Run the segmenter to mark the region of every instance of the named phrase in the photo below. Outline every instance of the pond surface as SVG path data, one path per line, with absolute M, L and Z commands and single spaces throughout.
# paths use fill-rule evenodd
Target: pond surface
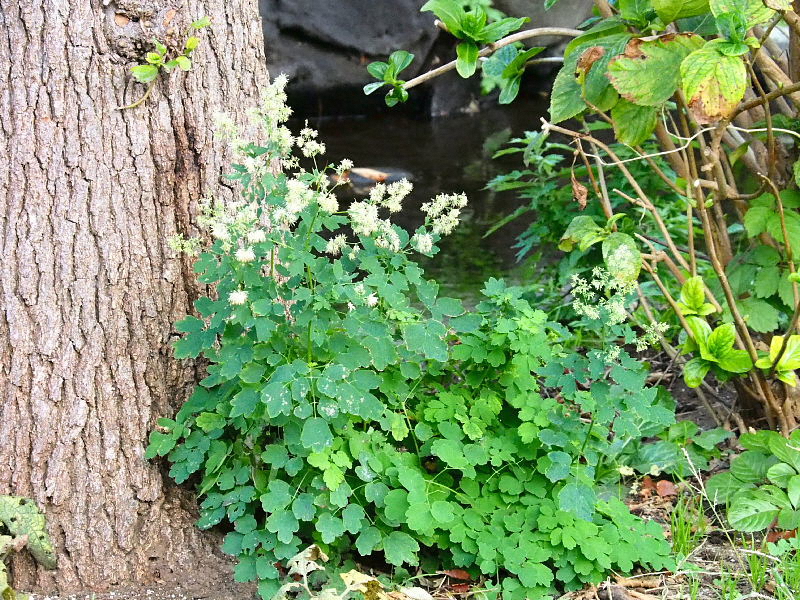
M 538 129 L 540 117 L 546 115 L 547 101 L 541 97 L 520 99 L 510 106 L 486 105 L 479 112 L 433 119 L 415 118 L 391 111 L 365 117 L 309 118 L 309 125 L 320 131 L 320 138 L 327 146 L 326 158 L 331 163 L 350 157 L 355 166 L 408 172 L 415 189 L 405 201 L 403 211 L 394 217 L 396 222 L 412 232 L 424 221 L 420 206 L 439 193 L 466 192 L 470 203 L 462 215 L 462 224 L 452 235 L 442 240 L 439 255 L 423 262 L 427 275 L 442 283 L 442 293 L 470 300 L 477 299 L 483 283 L 490 275 L 517 282 L 523 280 L 523 267 L 516 262 L 513 247 L 516 237 L 528 224 L 530 217 L 525 216 L 485 238 L 484 234 L 494 223 L 517 208 L 520 202 L 513 193 L 495 193 L 485 189 L 486 183 L 496 174 L 522 168 L 521 155 L 513 155 L 492 161 L 491 156 L 499 144 L 513 137 L 523 136 L 524 131 Z

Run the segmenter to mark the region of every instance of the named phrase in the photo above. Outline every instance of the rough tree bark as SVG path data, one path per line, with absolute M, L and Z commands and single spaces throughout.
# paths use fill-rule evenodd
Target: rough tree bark
M 213 545 L 193 527 L 193 501 L 165 483 L 159 468 L 143 459 L 147 437 L 157 417 L 173 413 L 197 376 L 192 365 L 171 359 L 172 322 L 188 312 L 195 292 L 189 264 L 168 248 L 167 239 L 176 232 L 191 233 L 198 198 L 230 194 L 219 178 L 225 170 L 224 148 L 210 136 L 213 114 L 221 109 L 236 115 L 257 102 L 258 90 L 267 78 L 257 0 L 0 0 L 0 447 L 0 494 L 32 496 L 45 511 L 58 549 L 59 569 L 46 573 L 23 556 L 14 560 L 15 584 L 48 592 L 103 591 L 116 585 L 185 578 L 207 561 Z M 193 71 L 162 76 L 146 103 L 134 110 L 115 110 L 139 98 L 145 88 L 131 79 L 129 68 L 141 60 L 152 38 L 182 37 L 190 22 L 207 14 L 213 27 L 203 32 Z

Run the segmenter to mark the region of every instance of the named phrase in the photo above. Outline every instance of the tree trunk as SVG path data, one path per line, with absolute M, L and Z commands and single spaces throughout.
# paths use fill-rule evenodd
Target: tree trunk
M 214 112 L 224 110 L 235 116 L 256 103 L 260 86 L 267 80 L 257 0 L 0 0 L 0 246 L 2 250 L 0 297 L 0 493 L 33 497 L 45 511 L 58 554 L 58 570 L 46 572 L 22 555 L 14 560 L 15 586 L 48 592 L 103 591 L 117 586 L 196 577 L 197 568 L 206 570 L 216 542 L 195 529 L 193 499 L 166 483 L 159 468 L 142 457 L 156 418 L 174 413 L 197 378 L 193 364 L 172 359 L 173 322 L 187 313 L 197 292 L 189 263 L 170 250 L 166 240 L 177 232 L 191 235 L 199 197 L 227 197 L 231 192 L 219 179 L 226 170 L 224 146 L 210 135 Z M 202 32 L 192 71 L 160 75 L 151 95 L 138 109 L 115 110 L 140 98 L 146 87 L 132 80 L 129 67 L 141 62 L 154 37 L 182 44 L 190 21 L 208 15 L 214 24 Z

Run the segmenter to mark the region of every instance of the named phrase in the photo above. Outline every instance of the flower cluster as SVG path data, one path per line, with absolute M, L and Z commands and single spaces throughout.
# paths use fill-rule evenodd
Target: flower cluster
M 573 299 L 572 306 L 578 315 L 593 321 L 601 321 L 607 326 L 619 325 L 628 320 L 629 316 L 626 306 L 631 294 L 636 290 L 636 282 L 626 281 L 616 277 L 601 267 L 594 267 L 591 280 L 587 280 L 575 274 L 571 277 Z M 643 334 L 631 340 L 639 352 L 658 343 L 668 328 L 666 323 L 656 322 L 643 326 Z M 606 357 L 610 362 L 616 360 L 620 353 L 620 346 L 612 346 L 606 353 Z
M 466 194 L 461 194 L 439 194 L 430 202 L 423 204 L 421 210 L 427 215 L 426 224 L 430 222 L 432 232 L 437 235 L 447 235 L 451 233 L 458 224 L 461 211 L 467 204 Z
M 325 153 L 325 145 L 318 140 L 318 132 L 306 125 L 295 138 L 285 124 L 292 112 L 286 105 L 286 76 L 278 76 L 263 92 L 259 106 L 247 112 L 251 123 L 239 126 L 223 113 L 216 117 L 216 133 L 227 140 L 237 156 L 237 178 L 244 182 L 247 192 L 241 200 L 204 202 L 198 223 L 207 229 L 219 246 L 235 263 L 259 265 L 260 260 L 277 260 L 262 244 L 282 237 L 284 246 L 302 221 L 312 229 L 315 223 L 331 232 L 322 250 L 332 259 L 339 257 L 355 260 L 363 250 L 360 240 L 348 237 L 372 238 L 376 247 L 395 253 L 404 252 L 402 231 L 392 223 L 390 216 L 402 210 L 404 201 L 414 189 L 412 183 L 404 178 L 394 182 L 375 184 L 367 198 L 353 201 L 344 213 L 334 192 L 337 186 L 347 182 L 347 174 L 353 167 L 352 161 L 346 159 L 335 165 L 309 170 L 300 167 L 298 158 L 291 153 L 295 147 L 297 155 L 312 159 Z M 439 238 L 452 232 L 467 201 L 464 194 L 441 194 L 423 206 L 426 217 L 425 223 L 412 237 L 408 249 L 431 255 Z M 379 299 L 375 293 L 359 287 L 349 300 L 349 308 L 378 306 Z M 227 293 L 230 305 L 243 305 L 250 301 L 246 285 Z M 196 251 L 201 241 L 175 238 L 172 243 L 176 249 Z M 352 235 L 339 228 L 348 226 Z M 342 214 L 346 214 L 348 223 L 340 219 Z
M 324 154 L 326 150 L 325 145 L 316 140 L 318 133 L 317 131 L 306 126 L 301 130 L 299 135 L 296 139 L 297 146 L 305 157 L 313 157 Z
M 572 306 L 577 314 L 590 320 L 603 320 L 605 324 L 611 326 L 620 324 L 626 321 L 628 317 L 626 305 L 629 296 L 635 289 L 635 282 L 624 281 L 614 277 L 607 271 L 599 267 L 595 267 L 592 272 L 592 279 L 588 281 L 576 274 L 571 277 L 573 301 Z

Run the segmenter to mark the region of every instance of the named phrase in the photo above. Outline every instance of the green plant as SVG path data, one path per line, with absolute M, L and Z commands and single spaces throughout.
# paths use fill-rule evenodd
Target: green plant
M 769 571 L 773 560 L 771 556 L 759 551 L 747 552 L 746 556 L 748 568 L 748 578 L 751 584 L 752 590 L 757 593 L 763 591 L 769 580 Z M 751 543 L 755 545 L 754 541 L 751 538 Z
M 480 6 L 472 6 L 469 10 L 465 10 L 464 3 L 459 0 L 430 0 L 422 6 L 420 10 L 433 12 L 442 23 L 448 32 L 460 40 L 456 48 L 457 61 L 456 69 L 461 76 L 465 78 L 472 76 L 477 68 L 481 45 L 494 43 L 512 32 L 521 28 L 530 19 L 508 17 L 489 22 L 487 12 Z
M 769 424 L 786 436 L 800 423 L 800 405 L 795 401 L 793 361 L 778 366 L 780 349 L 767 361 L 760 353 L 761 335 L 783 331 L 781 346 L 787 346 L 800 321 L 800 302 L 793 249 L 800 241 L 796 195 L 798 185 L 796 111 L 789 103 L 800 103 L 800 87 L 768 35 L 780 18 L 787 23 L 794 44 L 800 35 L 800 17 L 787 0 L 764 3 L 759 0 L 648 0 L 619 3 L 596 0 L 596 15 L 587 31 L 558 30 L 557 34 L 575 37 L 565 48 L 564 63 L 553 84 L 549 121 L 544 122 L 542 132 L 564 135 L 573 145 L 576 164 L 582 163 L 604 219 L 592 226 L 583 214 L 571 229 L 587 234 L 582 238 L 612 240 L 660 288 L 662 303 L 671 307 L 689 342 L 693 358 L 685 364 L 687 382 L 698 386 L 709 371 L 723 379 L 733 379 L 741 399 L 759 403 Z M 527 30 L 492 42 L 479 50 L 462 50 L 454 61 L 407 82 L 406 90 L 454 67 L 468 75 L 469 56 L 491 56 L 507 46 L 542 35 L 545 28 Z M 715 312 L 686 318 L 680 314 L 672 289 L 697 276 L 703 277 L 703 295 Z M 684 225 L 680 230 L 668 226 L 677 204 L 656 196 L 638 180 L 633 167 L 637 162 L 646 167 L 677 195 Z M 613 218 L 629 209 L 639 213 L 657 233 L 656 237 L 621 231 Z M 625 157 L 594 132 L 598 124 L 613 127 L 616 141 L 628 145 L 633 156 Z M 608 186 L 608 171 L 620 172 L 633 192 Z M 587 200 L 590 191 L 573 172 L 573 190 L 580 204 Z M 574 118 L 582 123 L 575 129 L 558 124 Z M 685 232 L 686 244 L 678 240 L 677 231 Z M 656 151 L 646 149 L 655 138 Z M 668 171 L 657 160 L 669 162 Z
M 720 565 L 720 574 L 718 578 L 713 581 L 716 587 L 717 597 L 721 600 L 738 600 L 742 596 L 739 592 L 737 578 L 735 573 L 731 571 L 725 563 Z
M 702 579 L 698 574 L 694 573 L 689 573 L 688 576 L 689 581 L 688 588 L 688 596 L 690 600 L 699 600 L 700 596 L 700 591 L 702 583 Z
M 259 112 L 268 140 L 265 144 L 246 143 L 227 125 L 241 159 L 231 178 L 242 185 L 243 199 L 224 205 L 208 205 L 203 219 L 217 241 L 198 258 L 195 268 L 203 284 L 215 284 L 219 299 L 202 298 L 195 303 L 200 317 L 190 316 L 176 325 L 184 335 L 175 345 L 177 358 L 205 356 L 209 372 L 174 419 L 160 419 L 146 456 L 168 456 L 171 476 L 181 483 L 196 473 L 202 502 L 201 527 L 230 522 L 223 550 L 238 557 L 237 580 L 257 580 L 264 599 L 278 592 L 282 565 L 311 543 L 340 563 L 349 555 L 379 554 L 389 565 L 456 565 L 488 577 L 490 587 L 508 598 L 546 598 L 556 591 L 601 581 L 611 569 L 628 573 L 637 563 L 661 570 L 674 564 L 659 525 L 633 516 L 622 502 L 599 486 L 619 479 L 612 457 L 645 428 L 672 423 L 675 413 L 661 405 L 656 388 L 647 387 L 645 369 L 616 345 L 581 353 L 565 351 L 561 343 L 571 335 L 522 298 L 523 290 L 490 278 L 475 312 L 467 312 L 459 300 L 438 297 L 436 283 L 425 279 L 410 254 L 435 254 L 437 238 L 455 229 L 464 196 L 442 194 L 423 207 L 427 220 L 412 236 L 380 215 L 397 211 L 411 186 L 406 182 L 376 187 L 369 198 L 340 211 L 324 168 L 274 174 L 270 167 L 279 158 L 288 170 L 298 163 L 289 156 L 293 138 L 282 124 L 289 115 L 280 77 L 268 90 Z M 296 140 L 301 152 L 316 161 L 322 147 L 306 129 Z M 624 319 L 624 297 L 608 296 L 600 311 Z M 630 291 L 630 284 L 605 275 L 606 287 Z M 198 245 L 181 239 L 175 246 L 192 249 Z
M 191 55 L 200 44 L 200 38 L 192 34 L 193 31 L 198 31 L 211 25 L 211 19 L 206 16 L 191 23 L 190 30 L 183 44 L 182 48 L 178 49 L 169 48 L 166 44 L 156 38 L 152 39 L 153 49 L 145 55 L 145 63 L 131 67 L 131 73 L 135 79 L 141 83 L 148 84 L 144 94 L 136 101 L 128 105 L 119 107 L 120 110 L 131 109 L 140 105 L 148 98 L 161 72 L 170 72 L 177 68 L 188 72 L 192 67 Z
M 687 557 L 693 553 L 708 530 L 708 524 L 702 508 L 702 499 L 698 496 L 680 495 L 670 515 L 670 529 L 673 552 L 680 556 Z
M 27 596 L 16 592 L 10 585 L 5 565 L 5 561 L 10 553 L 19 552 L 26 548 L 38 563 L 46 569 L 54 569 L 56 565 L 56 558 L 52 542 L 47 532 L 45 518 L 33 501 L 22 497 L 0 495 L 0 599 L 5 600 L 25 600 Z
M 388 62 L 378 61 L 370 63 L 367 68 L 369 73 L 379 81 L 366 84 L 362 90 L 368 95 L 388 84 L 392 88 L 385 96 L 386 105 L 391 107 L 400 102 L 405 102 L 408 98 L 408 93 L 404 87 L 405 81 L 398 79 L 399 74 L 413 62 L 414 55 L 405 51 L 399 50 L 392 53 L 389 57 Z
M 730 471 L 718 474 L 708 480 L 706 490 L 710 500 L 717 503 L 725 503 L 729 505 L 727 516 L 731 526 L 740 531 L 747 532 L 760 531 L 774 526 L 780 529 L 791 530 L 800 527 L 800 445 L 800 432 L 796 432 L 788 439 L 775 432 L 761 431 L 756 433 L 742 435 L 738 442 L 748 450 L 731 460 Z
M 690 421 L 685 420 L 674 424 L 656 434 L 660 441 L 645 443 L 633 439 L 628 447 L 626 462 L 640 473 L 646 474 L 655 470 L 682 478 L 690 477 L 694 471 L 706 471 L 709 467 L 710 460 L 721 456 L 717 446 L 732 436 L 731 432 L 721 428 L 717 428 L 701 432 L 696 424 Z
M 800 538 L 794 537 L 789 539 L 782 539 L 773 543 L 767 543 L 769 555 L 776 559 L 770 571 L 775 583 L 775 589 L 774 594 L 777 600 L 797 600 L 797 590 L 800 590 Z

